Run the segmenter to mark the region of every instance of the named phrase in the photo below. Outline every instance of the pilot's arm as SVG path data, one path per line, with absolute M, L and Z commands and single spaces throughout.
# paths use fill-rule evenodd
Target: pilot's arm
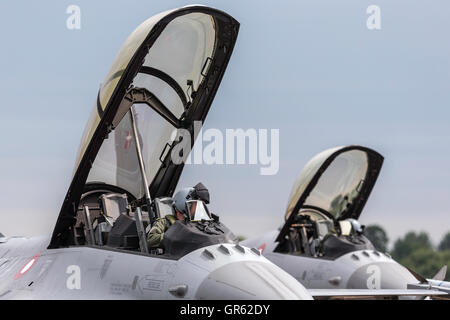
M 169 226 L 169 225 L 168 221 L 164 218 L 158 218 L 154 223 L 147 236 L 147 244 L 149 248 L 161 248 L 164 236 L 164 232 L 166 231 Z

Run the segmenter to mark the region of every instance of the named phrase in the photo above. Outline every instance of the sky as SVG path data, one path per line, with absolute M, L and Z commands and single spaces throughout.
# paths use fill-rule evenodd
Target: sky
M 191 186 L 201 181 L 209 188 L 211 195 L 210 209 L 237 234 L 252 238 L 281 225 L 292 185 L 303 166 L 316 154 L 328 148 L 343 145 L 358 144 L 375 149 L 385 157 L 382 171 L 360 219 L 363 224 L 380 224 L 387 230 L 391 243 L 409 230 L 428 232 L 435 245 L 450 228 L 450 107 L 450 43 L 448 39 L 450 3 L 446 1 L 402 1 L 373 0 L 236 1 L 196 1 L 223 10 L 241 22 L 239 36 L 230 62 L 204 128 L 278 129 L 280 137 L 280 166 L 277 175 L 262 176 L 256 165 L 187 165 L 177 186 Z M 78 1 L 41 1 L 5 0 L 0 2 L 0 73 L 1 113 L 0 122 L 0 232 L 9 235 L 37 235 L 51 233 L 70 182 L 79 142 L 91 109 L 95 103 L 98 89 L 119 49 L 129 34 L 144 20 L 162 11 L 191 4 L 187 1 L 158 0 Z M 66 26 L 68 5 L 78 5 L 81 10 L 81 30 L 69 30 Z M 369 30 L 365 24 L 369 16 L 366 11 L 370 5 L 378 5 L 381 16 L 381 30 Z

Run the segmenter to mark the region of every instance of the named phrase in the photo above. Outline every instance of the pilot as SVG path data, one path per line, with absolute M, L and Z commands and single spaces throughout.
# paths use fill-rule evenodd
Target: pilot
M 200 200 L 209 205 L 209 191 L 202 183 L 198 183 L 196 186 L 189 188 L 185 188 L 177 192 L 174 197 L 174 201 L 175 215 L 167 215 L 161 218 L 157 218 L 154 223 L 147 236 L 147 244 L 150 249 L 163 248 L 164 233 L 168 230 L 168 228 L 178 220 L 183 221 L 188 220 L 192 217 L 196 210 L 196 203 L 194 202 L 191 206 L 187 206 L 187 202 L 191 200 Z
M 352 233 L 356 235 L 362 235 L 364 232 L 365 226 L 360 224 L 360 222 L 352 218 L 348 218 L 350 219 L 345 219 L 350 222 L 352 226 Z

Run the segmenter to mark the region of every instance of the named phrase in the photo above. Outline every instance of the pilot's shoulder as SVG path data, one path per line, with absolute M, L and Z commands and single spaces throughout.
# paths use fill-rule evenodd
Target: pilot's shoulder
M 157 218 L 154 222 L 152 226 L 151 227 L 150 232 L 154 232 L 162 230 L 164 230 L 167 223 L 166 219 L 164 218 Z
M 169 225 L 173 225 L 171 224 L 175 223 L 176 219 L 176 217 L 172 215 L 167 215 L 166 214 L 165 219 L 169 224 Z

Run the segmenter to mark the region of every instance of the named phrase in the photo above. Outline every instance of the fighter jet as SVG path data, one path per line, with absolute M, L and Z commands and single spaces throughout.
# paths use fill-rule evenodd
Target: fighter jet
M 190 6 L 164 12 L 145 21 L 131 34 L 120 50 L 98 94 L 97 100 L 82 137 L 71 183 L 64 200 L 52 235 L 32 238 L 0 236 L 0 298 L 5 299 L 303 299 L 312 299 L 312 294 L 293 277 L 264 257 L 259 250 L 239 245 L 235 236 L 201 201 L 190 205 L 188 220 L 175 222 L 164 235 L 164 248 L 152 249 L 147 247 L 146 232 L 156 218 L 175 213 L 172 197 L 188 155 L 185 146 L 193 147 L 196 136 L 195 126 L 204 122 L 225 71 L 237 38 L 239 23 L 225 12 L 202 6 Z M 420 292 L 430 294 L 434 290 L 412 289 L 407 293 Z M 316 296 L 325 296 L 327 292 L 319 292 Z M 391 291 L 384 295 L 397 294 Z
M 173 213 L 172 196 L 183 169 L 183 161 L 177 163 L 175 153 L 185 161 L 188 154 L 182 154 L 181 145 L 192 147 L 195 140 L 194 124 L 205 120 L 230 58 L 238 35 L 239 23 L 225 12 L 202 6 L 189 6 L 158 14 L 142 23 L 129 37 L 120 50 L 98 94 L 97 102 L 88 121 L 79 149 L 72 181 L 63 202 L 52 236 L 27 238 L 0 236 L 0 298 L 5 299 L 312 299 L 311 295 L 292 277 L 262 256 L 258 250 L 240 246 L 232 232 L 202 205 L 197 205 L 194 215 L 185 224 L 177 220 L 164 235 L 164 249 L 147 249 L 145 229 L 158 217 Z M 178 134 L 182 129 L 191 135 Z
M 278 229 L 261 236 L 243 241 L 243 245 L 256 247 L 271 261 L 289 273 L 309 289 L 351 289 L 348 294 L 363 294 L 363 290 L 395 289 L 420 288 L 418 279 L 414 274 L 391 258 L 389 254 L 376 250 L 370 241 L 364 235 L 364 228 L 358 220 L 378 177 L 384 158 L 378 152 L 362 146 L 348 146 L 329 149 L 320 153 L 310 160 L 300 173 L 291 191 L 285 216 L 285 223 Z M 317 290 L 310 290 L 311 294 Z

